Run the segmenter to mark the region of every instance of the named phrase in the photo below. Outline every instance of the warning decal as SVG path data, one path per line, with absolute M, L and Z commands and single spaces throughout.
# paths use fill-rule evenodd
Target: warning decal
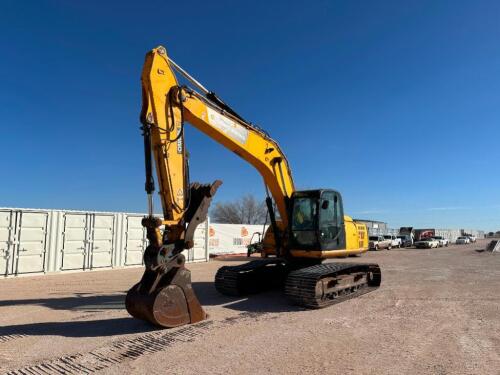
M 248 137 L 248 130 L 243 126 L 214 110 L 208 107 L 207 106 L 207 110 L 208 120 L 209 124 L 216 128 L 234 140 L 242 144 L 246 144 Z

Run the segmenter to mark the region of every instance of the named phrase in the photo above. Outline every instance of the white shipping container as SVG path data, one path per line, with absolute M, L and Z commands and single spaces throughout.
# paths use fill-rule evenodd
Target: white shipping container
M 143 216 L 126 215 L 125 249 L 125 265 L 129 266 L 132 265 L 139 265 L 143 264 L 143 254 L 147 246 L 146 230 L 141 223 Z
M 36 212 L 22 211 L 17 213 L 19 217 L 19 225 L 17 229 L 18 233 L 17 250 L 15 254 L 14 269 L 13 274 L 42 272 L 45 270 L 46 238 L 48 226 L 48 218 L 49 214 L 46 212 Z
M 102 268 L 112 268 L 130 266 L 141 266 L 143 262 L 143 254 L 147 245 L 146 232 L 140 223 L 144 215 L 129 213 L 97 212 L 83 211 L 5 208 L 0 208 L 0 276 L 67 271 L 83 271 Z M 195 233 L 194 247 L 184 253 L 188 262 L 208 261 L 208 221 L 199 225 Z
M 64 213 L 64 223 L 62 235 L 63 238 L 61 252 L 62 253 L 60 270 L 73 270 L 80 269 L 85 270 L 88 263 L 87 258 L 87 254 L 88 250 L 87 246 L 88 240 L 88 234 L 90 223 L 90 215 L 86 213 Z
M 23 273 L 35 273 L 44 272 L 45 268 L 46 253 L 47 247 L 48 213 L 28 210 L 0 210 L 0 273 L 5 276 L 8 275 L 15 275 Z
M 15 233 L 14 229 L 15 225 L 15 215 L 13 218 L 13 212 L 9 211 L 0 211 L 0 274 L 5 276 L 11 274 L 12 272 L 13 244 Z

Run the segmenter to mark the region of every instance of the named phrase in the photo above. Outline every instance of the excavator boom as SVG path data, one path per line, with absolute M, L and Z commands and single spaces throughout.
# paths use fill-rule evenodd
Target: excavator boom
M 229 150 L 233 152 L 255 167 L 262 176 L 273 197 L 285 226 L 287 218 L 286 202 L 295 189 L 287 159 L 277 143 L 262 130 L 245 121 L 215 95 L 207 90 L 169 58 L 164 47 L 158 47 L 147 54 L 142 75 L 143 97 L 143 105 L 141 113 L 141 121 L 145 128 L 151 128 L 152 136 L 152 147 L 156 163 L 164 214 L 166 218 L 174 221 L 182 219 L 187 179 L 186 159 L 184 143 L 184 123 L 187 122 Z M 174 71 L 180 71 L 189 81 L 196 82 L 196 86 L 204 91 L 204 95 L 193 89 L 186 86 L 179 86 Z
M 189 182 L 188 162 L 184 138 L 184 126 L 187 122 L 251 164 L 258 170 L 271 194 L 281 215 L 283 226 L 287 224 L 287 201 L 295 189 L 287 161 L 278 144 L 259 128 L 248 123 L 214 94 L 210 92 L 169 58 L 165 48 L 160 46 L 149 52 L 146 56 L 141 78 L 143 103 L 140 117 L 144 139 L 146 179 L 145 187 L 148 197 L 148 216 L 142 220 L 147 230 L 149 245 L 144 253 L 145 272 L 140 282 L 130 289 L 126 301 L 127 310 L 134 316 L 162 326 L 170 327 L 202 320 L 205 314 L 192 290 L 189 271 L 184 267 L 185 259 L 181 252 L 194 246 L 194 232 L 198 224 L 206 219 L 210 202 L 221 183 L 217 181 L 209 185 Z M 155 188 L 153 173 L 153 163 L 156 167 L 156 173 L 163 210 L 163 220 L 153 216 L 153 195 Z M 180 87 L 174 69 L 202 92 L 186 86 Z M 272 214 L 274 229 L 279 230 Z

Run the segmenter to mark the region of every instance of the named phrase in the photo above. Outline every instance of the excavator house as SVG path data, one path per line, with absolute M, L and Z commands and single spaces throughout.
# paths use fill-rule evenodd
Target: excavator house
M 184 126 L 188 123 L 252 165 L 262 175 L 267 195 L 266 202 L 271 223 L 263 239 L 262 248 L 263 257 L 241 265 L 220 267 L 215 276 L 215 288 L 224 295 L 241 296 L 280 286 L 290 302 L 308 308 L 321 308 L 369 292 L 381 284 L 381 270 L 377 264 L 322 262 L 327 259 L 362 253 L 368 249 L 368 238 L 366 225 L 355 222 L 343 212 L 342 198 L 339 192 L 329 189 L 299 191 L 295 189 L 289 164 L 278 144 L 267 132 L 245 120 L 211 91 L 207 89 L 168 57 L 166 49 L 160 46 L 147 53 L 142 73 L 142 109 L 140 117 L 144 140 L 146 181 L 145 188 L 148 198 L 148 215 L 141 221 L 147 232 L 149 244 L 144 254 L 145 271 L 141 280 L 128 291 L 126 298 L 126 308 L 131 315 L 162 327 L 173 327 L 202 321 L 206 315 L 192 287 L 190 271 L 186 269 L 183 251 L 192 247 L 195 228 L 207 218 L 210 202 L 221 184 L 218 180 L 210 184 L 190 183 L 189 168 L 184 136 Z M 155 168 L 163 212 L 163 220 L 153 215 L 153 193 L 155 189 L 153 164 Z M 182 86 L 177 82 L 181 75 L 190 86 Z

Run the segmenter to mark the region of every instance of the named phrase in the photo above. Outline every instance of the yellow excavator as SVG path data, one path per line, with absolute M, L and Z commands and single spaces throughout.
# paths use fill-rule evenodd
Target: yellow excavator
M 344 215 L 341 193 L 330 189 L 299 191 L 295 189 L 288 161 L 276 141 L 264 130 L 244 119 L 214 93 L 208 90 L 172 60 L 164 47 L 160 46 L 147 53 L 142 73 L 142 109 L 140 117 L 144 141 L 146 180 L 145 187 L 148 198 L 148 215 L 142 221 L 149 243 L 144 254 L 145 271 L 140 281 L 129 290 L 126 297 L 126 308 L 131 315 L 163 327 L 172 327 L 199 322 L 207 317 L 193 290 L 190 271 L 186 269 L 183 251 L 193 247 L 195 230 L 198 224 L 206 220 L 210 203 L 221 182 L 217 180 L 211 184 L 190 183 L 188 159 L 184 140 L 184 125 L 189 123 L 208 136 L 252 165 L 263 176 L 270 225 L 263 239 L 263 257 L 241 265 L 220 267 L 215 276 L 215 287 L 222 295 L 241 296 L 280 286 L 291 303 L 309 308 L 321 308 L 367 292 L 379 286 L 381 282 L 381 270 L 376 263 L 322 263 L 326 259 L 362 253 L 368 249 L 367 227 Z M 155 187 L 153 172 L 153 158 L 163 211 L 163 220 L 153 215 L 153 194 Z M 180 85 L 178 80 L 181 76 L 187 85 Z

